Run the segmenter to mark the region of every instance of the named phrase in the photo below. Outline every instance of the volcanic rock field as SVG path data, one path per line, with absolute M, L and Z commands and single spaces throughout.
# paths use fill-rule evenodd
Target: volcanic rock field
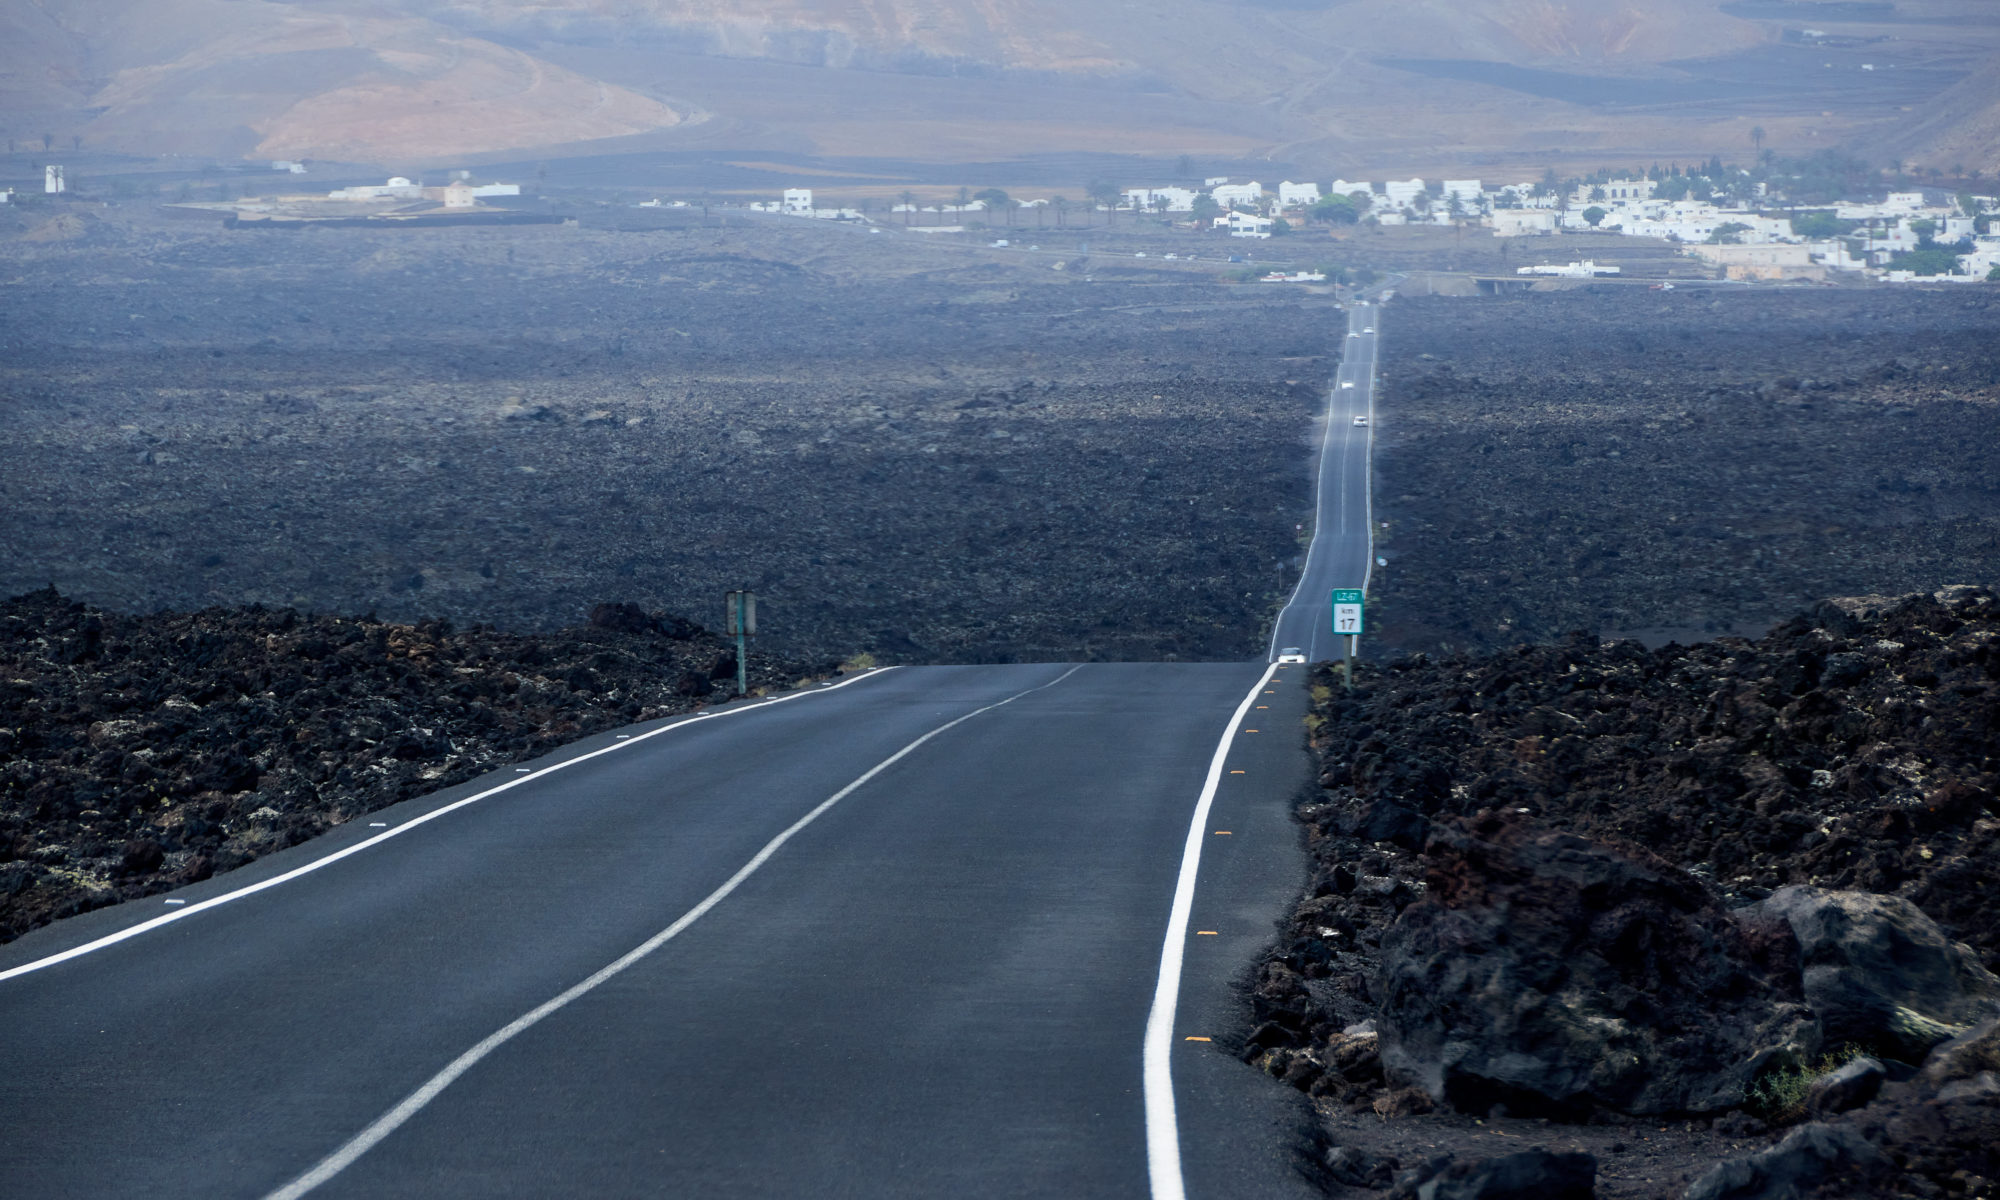
M 1910 592 L 2000 578 L 2000 291 L 1993 289 L 1688 288 L 1601 286 L 1476 300 L 1424 298 L 1395 303 L 1384 322 L 1386 381 L 1378 429 L 1376 515 L 1387 523 L 1371 595 L 1382 640 L 1392 649 L 1497 648 L 1583 630 L 1660 641 L 1764 630 L 1829 595 Z
M 774 690 L 865 663 L 1256 658 L 1309 538 L 1311 444 L 1343 321 L 1326 292 L 1236 282 L 1216 242 L 1145 231 L 1016 230 L 1015 247 L 724 215 L 580 204 L 575 224 L 487 229 L 246 231 L 131 208 L 0 216 L 0 507 L 0 901 L 0 936 L 234 867 L 368 812 L 614 726 L 683 712 L 729 694 L 735 651 L 714 633 L 726 588 L 760 592 L 752 684 Z M 1298 809 L 1313 864 L 1305 892 L 1245 990 L 1244 1027 L 1217 1044 L 1311 1097 L 1320 1122 L 1300 1162 L 1331 1195 L 1608 1197 L 1990 1196 L 2000 1167 L 2000 926 L 1988 896 L 2000 859 L 2000 288 L 1752 288 L 1681 283 L 1399 299 L 1384 310 L 1370 634 L 1355 687 L 1317 667 L 1307 735 L 1318 773 Z M 1389 233 L 1331 247 L 1301 235 L 1284 252 L 1337 262 L 1373 244 L 1395 270 L 1465 249 Z
M 1301 811 L 1313 859 L 1312 881 L 1251 993 L 1258 1022 L 1238 1052 L 1321 1101 L 1330 1119 L 1322 1155 L 1337 1189 L 1443 1174 L 1435 1146 L 1474 1162 L 1524 1138 L 1597 1158 L 1599 1196 L 1676 1196 L 1720 1159 L 1744 1157 L 1817 1117 L 1821 1141 L 1786 1160 L 1795 1174 L 1702 1196 L 1978 1195 L 1999 1172 L 2000 1087 L 1960 1082 L 2000 1066 L 2000 928 L 1991 895 L 2000 865 L 2000 603 L 1986 587 L 1952 587 L 1934 594 L 1830 600 L 1762 637 L 1656 649 L 1587 637 L 1500 653 L 1421 655 L 1362 670 L 1351 692 L 1325 667 L 1316 672 L 1312 744 L 1320 769 L 1317 794 Z M 1878 1064 L 1868 1094 L 1839 1099 L 1784 1089 L 1849 1058 Z
M 253 602 L 324 612 L 553 630 L 614 599 L 718 623 L 724 590 L 758 590 L 766 644 L 788 651 L 913 662 L 1112 658 L 1246 658 L 1291 582 L 1309 497 L 1310 420 L 1339 342 L 1331 299 L 1079 255 L 1075 232 L 1040 253 L 939 249 L 918 236 L 777 222 L 702 228 L 699 215 L 639 227 L 627 208 L 573 226 L 478 230 L 248 232 L 109 214 L 60 227 L 67 240 L 4 242 L 0 262 L 13 303 L 0 313 L 0 382 L 9 437 L 0 449 L 0 595 L 47 586 L 88 602 L 137 611 Z

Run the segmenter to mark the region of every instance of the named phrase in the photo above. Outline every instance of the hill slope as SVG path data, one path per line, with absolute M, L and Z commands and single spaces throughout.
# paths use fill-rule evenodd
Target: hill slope
M 0 15 L 0 92 L 14 136 L 81 135 L 89 146 L 130 151 L 422 161 L 622 139 L 620 150 L 753 145 L 820 154 L 944 160 L 1079 151 L 1285 158 L 1311 173 L 1492 163 L 1583 163 L 1749 153 L 1754 126 L 1782 153 L 1854 145 L 1877 157 L 2000 169 L 1990 81 L 2000 64 L 2000 28 L 1975 0 L 1909 0 L 1888 6 L 1772 0 L 1493 0 L 1477 5 L 1435 0 L 1166 0 L 1140 8 L 1037 0 L 500 0 L 152 0 L 40 0 Z

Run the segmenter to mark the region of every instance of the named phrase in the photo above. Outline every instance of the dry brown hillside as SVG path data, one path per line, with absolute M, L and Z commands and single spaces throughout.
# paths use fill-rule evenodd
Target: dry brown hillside
M 2000 23 L 1984 0 L 1164 0 L 1144 5 L 1017 0 L 323 0 L 37 0 L 0 11 L 0 100 L 11 136 L 80 135 L 100 149 L 428 162 L 488 152 L 614 144 L 622 150 L 753 145 L 827 155 L 951 160 L 1079 151 L 1274 157 L 1313 172 L 1580 164 L 1750 154 L 1753 127 L 1784 154 L 1847 146 L 1882 160 L 2000 170 L 1994 79 L 2000 76 Z

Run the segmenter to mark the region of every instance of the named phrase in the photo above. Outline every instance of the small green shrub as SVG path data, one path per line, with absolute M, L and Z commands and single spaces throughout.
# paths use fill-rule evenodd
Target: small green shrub
M 1748 1112 L 1772 1125 L 1790 1124 L 1804 1115 L 1807 1097 L 1814 1082 L 1863 1054 L 1861 1047 L 1846 1044 L 1821 1057 L 1818 1062 L 1776 1069 L 1765 1074 L 1752 1085 L 1744 1107 Z

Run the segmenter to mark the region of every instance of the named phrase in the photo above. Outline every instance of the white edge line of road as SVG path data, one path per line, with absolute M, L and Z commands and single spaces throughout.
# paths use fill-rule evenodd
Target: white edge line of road
M 519 1034 L 638 963 L 698 921 L 764 865 L 785 843 L 850 794 L 929 741 L 956 726 L 1032 693 L 1056 686 L 1083 668 L 1080 663 L 1055 679 L 967 713 L 930 730 L 862 774 L 779 833 L 720 886 L 667 927 L 600 970 L 486 1037 L 463 1053 L 408 1096 L 304 1174 L 268 1195 L 267 1200 L 296 1200 L 335 1177 L 425 1107 L 469 1069 Z
M 512 779 L 488 789 L 443 806 L 349 846 L 272 877 L 195 903 L 55 954 L 0 971 L 0 982 L 64 962 L 136 937 L 160 927 L 244 897 L 284 884 L 403 834 L 440 817 L 552 773 L 693 724 L 750 711 L 808 696 L 824 694 L 896 668 L 886 667 L 860 674 L 831 686 L 798 691 L 745 706 L 698 714 Z
M 1143 1089 L 1149 1181 L 1152 1200 L 1185 1200 L 1172 1075 L 1173 1036 L 1188 928 L 1208 818 L 1236 734 L 1257 696 L 1279 669 L 1273 662 L 1237 707 L 1216 749 L 1190 823 L 1164 941 L 1155 993 L 1145 1030 L 1143 1048 Z
M 1367 539 L 1362 589 L 1364 600 L 1369 587 L 1375 562 L 1374 540 L 1376 527 L 1372 507 L 1372 481 L 1373 439 L 1376 429 L 1376 413 L 1377 381 L 1381 342 L 1380 336 L 1381 318 L 1378 311 L 1373 323 L 1376 333 L 1367 336 L 1371 338 L 1368 384 L 1369 421 L 1366 434 L 1367 444 L 1364 456 L 1364 508 Z

